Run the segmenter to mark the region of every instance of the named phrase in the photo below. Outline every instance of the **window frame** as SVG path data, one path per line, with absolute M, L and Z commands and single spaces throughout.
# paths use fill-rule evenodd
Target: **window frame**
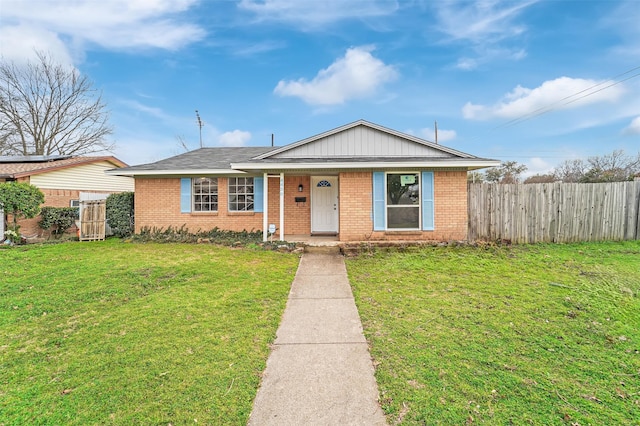
M 228 191 L 227 200 L 227 208 L 229 212 L 240 213 L 254 213 L 256 209 L 256 181 L 254 176 L 236 176 L 227 178 L 227 193 Z M 244 192 L 238 192 L 237 189 L 241 187 L 246 189 L 249 185 L 251 187 L 251 192 L 246 191 Z M 244 204 L 244 209 L 238 209 L 239 204 Z M 244 179 L 244 183 L 239 185 L 238 181 L 240 179 Z M 239 197 L 244 197 L 244 201 L 239 201 Z M 236 201 L 232 201 L 232 197 L 236 197 Z M 232 192 L 232 185 L 236 189 Z M 252 180 L 250 184 L 248 182 L 248 180 Z M 252 208 L 248 208 L 249 204 Z M 235 210 L 232 206 L 236 206 Z
M 423 190 L 422 173 L 419 171 L 386 171 L 384 174 L 384 207 L 385 229 L 387 231 L 422 231 L 422 214 Z M 418 193 L 418 198 L 416 204 L 388 204 L 388 179 L 389 175 L 417 175 Z M 402 208 L 417 208 L 418 213 L 417 217 L 418 219 L 416 227 L 408 228 L 395 228 L 389 227 L 389 208 L 395 209 Z
M 191 211 L 195 213 L 214 213 L 218 212 L 219 208 L 219 183 L 217 177 L 201 177 L 197 178 L 191 178 Z M 215 181 L 215 193 L 211 191 L 211 190 L 207 193 L 201 192 L 198 193 L 196 189 L 197 187 L 197 181 L 206 179 L 210 181 L 209 185 L 209 189 L 211 189 L 212 185 Z M 215 197 L 215 201 L 207 201 L 206 205 L 210 207 L 215 204 L 215 209 L 211 209 L 207 210 L 197 209 L 196 206 L 200 205 L 201 207 L 206 204 L 203 201 L 196 202 L 196 196 L 202 196 Z

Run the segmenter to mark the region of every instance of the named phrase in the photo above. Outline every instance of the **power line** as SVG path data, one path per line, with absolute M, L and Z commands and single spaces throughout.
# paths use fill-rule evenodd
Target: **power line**
M 579 100 L 597 93 L 604 90 L 636 77 L 640 76 L 640 72 L 626 78 L 619 80 L 619 78 L 632 72 L 640 70 L 640 66 L 638 66 L 626 71 L 611 78 L 563 98 L 557 101 L 515 118 L 493 128 L 492 130 L 514 126 L 520 123 L 534 118 L 552 111 L 556 109 L 555 106 L 562 106 L 570 104 Z M 592 90 L 608 83 L 608 85 L 597 90 Z M 589 92 L 581 96 L 578 96 L 586 92 Z

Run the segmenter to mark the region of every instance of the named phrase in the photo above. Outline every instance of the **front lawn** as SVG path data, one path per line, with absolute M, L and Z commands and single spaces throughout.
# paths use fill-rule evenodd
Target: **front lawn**
M 298 263 L 298 256 L 258 250 L 235 250 L 207 245 L 165 244 L 132 244 L 110 241 L 19 247 L 0 250 L 0 425 L 181 424 L 246 424 L 259 383 Z
M 347 261 L 348 271 L 373 358 L 383 406 L 390 424 L 414 424 L 585 425 L 640 424 L 640 242 L 478 248 L 470 247 L 439 247 L 410 250 L 403 253 L 364 255 Z

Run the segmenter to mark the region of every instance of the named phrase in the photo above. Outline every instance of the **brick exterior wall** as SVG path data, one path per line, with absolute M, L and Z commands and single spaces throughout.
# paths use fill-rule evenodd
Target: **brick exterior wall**
M 467 171 L 434 171 L 434 203 L 435 229 L 431 231 L 373 231 L 372 210 L 372 172 L 346 172 L 340 174 L 340 241 L 399 240 L 433 240 L 438 241 L 463 240 L 467 239 Z
M 166 228 L 170 226 L 177 227 L 184 225 L 193 233 L 199 230 L 207 231 L 216 227 L 227 230 L 240 231 L 244 230 L 253 231 L 262 230 L 263 224 L 263 214 L 250 212 L 228 212 L 228 179 L 224 177 L 218 177 L 218 212 L 202 212 L 180 213 L 180 178 L 135 178 L 135 228 L 137 233 L 144 227 Z M 309 186 L 310 178 L 306 176 L 285 176 L 285 203 L 284 207 L 286 215 L 285 230 L 286 234 L 310 234 L 310 205 Z M 268 220 L 279 228 L 279 178 L 269 178 Z M 306 197 L 307 203 L 295 203 L 295 197 Z M 298 184 L 303 184 L 303 192 L 298 192 Z
M 341 241 L 398 240 L 465 240 L 467 235 L 467 175 L 465 171 L 435 171 L 434 180 L 435 231 L 398 231 L 374 232 L 372 217 L 372 172 L 344 172 L 339 174 L 339 236 Z M 192 232 L 215 228 L 238 231 L 262 230 L 263 214 L 250 212 L 229 212 L 227 207 L 228 181 L 226 177 L 218 177 L 218 212 L 202 212 L 180 213 L 180 178 L 135 178 L 135 189 L 136 233 L 144 227 L 179 227 L 184 225 Z M 285 175 L 285 234 L 309 235 L 311 230 L 310 176 Z M 268 222 L 279 228 L 279 179 L 273 176 L 269 179 Z M 307 201 L 296 203 L 294 197 L 306 197 Z M 303 184 L 303 192 L 298 192 L 299 184 Z
M 71 200 L 79 200 L 80 192 L 93 192 L 91 191 L 70 190 L 54 189 L 39 189 L 45 195 L 45 200 L 42 206 L 53 207 L 70 207 Z M 29 238 L 37 238 L 47 236 L 49 232 L 40 228 L 38 224 L 40 220 L 40 215 L 32 219 L 22 219 L 18 221 L 21 234 Z M 77 229 L 74 224 L 67 232 L 73 234 L 77 233 Z M 28 177 L 17 179 L 18 182 L 24 182 L 29 183 L 30 181 Z M 8 215 L 7 220 L 10 225 L 13 220 L 12 216 Z M 102 193 L 106 193 L 103 191 L 96 191 Z
M 138 233 L 143 227 L 156 228 L 180 227 L 184 225 L 190 232 L 207 231 L 217 227 L 221 229 L 239 231 L 262 230 L 262 215 L 251 212 L 227 212 L 227 197 L 228 193 L 227 178 L 218 177 L 218 212 L 202 212 L 180 213 L 180 178 L 135 178 L 135 229 Z

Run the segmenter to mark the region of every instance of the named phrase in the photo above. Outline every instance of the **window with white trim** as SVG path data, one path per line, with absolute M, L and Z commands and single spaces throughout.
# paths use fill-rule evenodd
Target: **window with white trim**
M 254 177 L 231 177 L 227 179 L 229 183 L 228 194 L 228 201 L 229 199 L 228 207 L 229 211 L 254 211 L 254 198 L 255 194 L 254 181 Z
M 409 230 L 420 229 L 421 205 L 420 174 L 416 172 L 407 172 L 403 173 L 386 173 L 386 224 L 388 229 L 404 229 Z
M 218 182 L 217 178 L 193 178 L 193 212 L 214 212 L 218 210 Z

